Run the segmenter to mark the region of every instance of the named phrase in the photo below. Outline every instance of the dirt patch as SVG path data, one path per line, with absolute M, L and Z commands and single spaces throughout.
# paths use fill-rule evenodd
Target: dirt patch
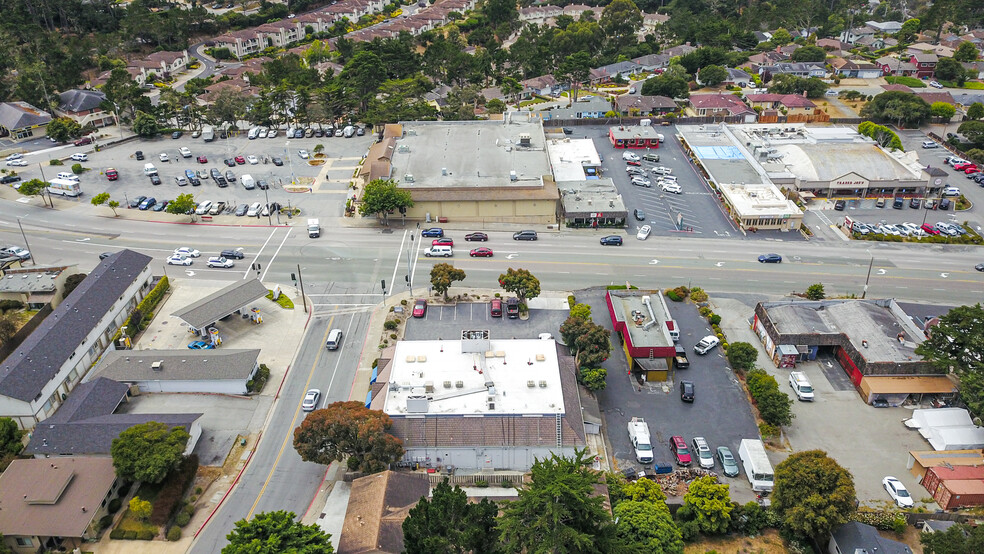
M 309 159 L 307 163 L 311 166 L 320 166 L 325 164 L 327 160 L 323 159 Z
M 883 531 L 879 530 L 878 532 L 882 537 L 893 540 L 903 542 L 911 548 L 914 554 L 923 554 L 923 548 L 920 542 L 920 530 L 912 526 L 907 526 L 905 532 L 902 537 L 890 531 Z
M 721 537 L 703 537 L 696 542 L 685 547 L 685 554 L 702 554 L 713 551 L 721 553 L 748 554 L 786 554 L 788 551 L 785 546 L 777 531 L 771 529 L 756 537 L 733 536 Z

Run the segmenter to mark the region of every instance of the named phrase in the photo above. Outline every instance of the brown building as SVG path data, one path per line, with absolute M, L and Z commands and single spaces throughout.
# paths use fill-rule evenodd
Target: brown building
M 347 509 L 336 553 L 341 554 L 388 553 L 400 554 L 404 549 L 402 525 L 409 512 L 422 497 L 427 497 L 430 492 L 430 483 L 425 474 L 385 471 L 357 479 L 352 482 Z

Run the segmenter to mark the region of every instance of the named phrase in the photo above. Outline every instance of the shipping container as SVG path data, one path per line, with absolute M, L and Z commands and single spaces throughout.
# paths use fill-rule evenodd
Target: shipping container
M 934 498 L 943 510 L 949 510 L 963 507 L 984 505 L 984 481 L 976 480 L 949 480 L 942 482 L 938 488 Z
M 928 468 L 922 483 L 930 494 L 935 494 L 936 490 L 941 482 L 949 480 L 984 480 L 984 466 L 937 466 Z

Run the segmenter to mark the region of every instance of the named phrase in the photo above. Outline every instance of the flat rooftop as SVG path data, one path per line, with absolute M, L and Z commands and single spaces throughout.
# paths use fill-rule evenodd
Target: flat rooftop
M 752 184 L 772 184 L 763 169 L 749 161 L 749 154 L 735 143 L 731 134 L 726 132 L 724 125 L 682 125 L 677 127 L 677 131 L 691 148 L 710 175 L 712 180 L 717 183 Z
M 558 182 L 557 186 L 560 191 L 564 212 L 569 215 L 576 214 L 602 213 L 607 215 L 613 213 L 626 213 L 626 209 L 621 195 L 617 190 L 611 178 L 603 178 L 598 180 Z
M 416 188 L 476 188 L 541 185 L 543 176 L 550 174 L 550 165 L 546 149 L 546 139 L 541 125 L 518 116 L 506 118 L 502 121 L 418 122 L 402 122 L 405 133 L 397 142 L 395 151 L 392 156 L 393 177 L 403 189 L 412 190 Z M 529 146 L 522 146 L 520 142 L 527 137 Z M 515 180 L 511 180 L 511 172 L 515 172 Z
M 625 125 L 621 126 L 614 126 L 610 127 L 610 133 L 616 140 L 645 139 L 657 139 L 660 133 L 655 128 L 650 125 Z
M 808 181 L 832 181 L 849 174 L 856 174 L 870 181 L 917 180 L 921 179 L 921 172 L 912 169 L 875 144 L 870 143 L 802 143 L 800 144 L 779 144 L 772 146 L 783 156 L 776 160 L 764 162 L 761 166 L 770 172 L 789 171 L 801 180 Z
M 785 197 L 778 187 L 772 184 L 747 184 L 743 186 L 734 184 L 724 184 L 719 188 L 742 217 L 756 216 L 769 217 L 779 217 L 797 215 L 801 215 L 802 211 L 794 202 Z
M 395 348 L 383 411 L 391 416 L 458 415 L 466 416 L 544 414 L 564 414 L 564 400 L 559 370 L 556 344 L 554 340 L 526 339 L 493 340 L 486 338 L 463 340 L 399 341 Z
M 660 291 L 623 290 L 625 291 L 613 290 L 609 292 L 617 321 L 626 321 L 626 328 L 630 336 L 630 342 L 633 347 L 673 347 L 675 343 L 670 335 L 665 323 L 673 319 L 665 309 Z
M 49 270 L 43 271 L 21 270 L 10 270 L 0 278 L 0 293 L 50 292 L 54 292 L 56 288 L 56 280 L 62 272 L 64 268 L 52 268 Z
M 780 334 L 844 334 L 856 349 L 868 360 L 874 362 L 902 362 L 921 361 L 922 357 L 913 352 L 923 339 L 922 332 L 916 327 L 893 300 L 827 300 L 818 302 L 785 302 L 763 303 L 764 307 Z
M 547 142 L 547 150 L 555 181 L 578 181 L 587 179 L 584 172 L 584 166 L 598 167 L 601 165 L 601 160 L 592 139 L 552 139 Z

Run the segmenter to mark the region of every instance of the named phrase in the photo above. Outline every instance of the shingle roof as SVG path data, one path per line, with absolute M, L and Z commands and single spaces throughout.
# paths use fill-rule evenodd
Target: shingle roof
M 6 102 L 0 103 L 0 127 L 10 130 L 20 129 L 37 125 L 44 125 L 50 122 L 52 119 L 51 115 L 25 102 L 18 101 L 16 102 Z
M 404 547 L 402 525 L 408 511 L 423 497 L 427 497 L 430 491 L 429 480 L 422 475 L 386 471 L 357 479 L 352 482 L 348 505 L 337 550 L 339 554 L 363 552 L 402 552 Z
M 102 261 L 82 282 L 39 326 L 15 351 L 0 364 L 0 395 L 11 397 L 28 403 L 39 396 L 44 388 L 58 373 L 62 366 L 83 343 L 90 332 L 140 275 L 152 260 L 149 256 L 130 250 L 123 250 Z
M 198 350 L 182 349 L 180 350 L 129 350 L 106 352 L 95 371 L 95 375 L 113 380 L 130 383 L 151 379 L 164 381 L 173 380 L 225 380 L 248 379 L 254 370 L 260 349 L 244 349 Z M 159 369 L 155 369 L 151 366 L 156 362 L 162 362 Z
M 31 439 L 24 453 L 30 455 L 109 455 L 112 443 L 121 433 L 132 426 L 153 421 L 164 423 L 170 428 L 181 426 L 187 430 L 202 413 L 146 414 L 114 413 L 126 396 L 129 385 L 100 377 L 92 381 L 78 385 L 53 416 L 38 424 L 32 432 Z
M 237 281 L 171 314 L 182 319 L 191 326 L 198 329 L 208 325 L 265 296 L 268 292 L 265 286 L 256 278 L 249 281 Z
M 837 528 L 831 536 L 842 553 L 853 553 L 858 549 L 863 549 L 869 552 L 877 552 L 881 554 L 912 554 L 912 550 L 903 543 L 881 537 L 874 527 L 857 522 L 848 522 Z
M 59 96 L 60 100 L 59 111 L 75 113 L 86 111 L 93 110 L 99 107 L 102 102 L 106 100 L 106 96 L 103 92 L 91 90 L 72 89 L 61 93 Z

